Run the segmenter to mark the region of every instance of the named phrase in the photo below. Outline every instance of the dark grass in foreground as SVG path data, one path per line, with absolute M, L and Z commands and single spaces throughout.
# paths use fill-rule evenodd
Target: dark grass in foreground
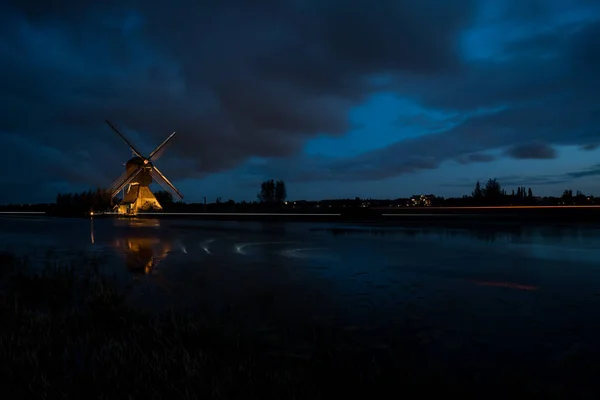
M 540 386 L 524 371 L 515 366 L 510 373 L 485 380 L 472 376 L 457 377 L 451 364 L 442 369 L 434 368 L 411 335 L 390 330 L 388 343 L 373 346 L 362 345 L 358 338 L 340 329 L 315 324 L 296 327 L 293 331 L 283 326 L 252 330 L 240 327 L 233 316 L 206 315 L 184 316 L 172 311 L 156 317 L 126 306 L 125 297 L 109 279 L 103 277 L 95 259 L 86 259 L 74 266 L 48 260 L 44 270 L 33 272 L 27 261 L 8 253 L 0 253 L 0 325 L 0 388 L 3 398 L 142 398 L 146 399 L 243 398 L 311 399 L 363 393 L 399 394 L 433 392 L 439 394 L 479 392 L 489 398 L 494 393 L 556 394 L 560 387 Z
M 0 334 L 0 389 L 14 398 L 51 398 L 65 396 L 72 398 L 125 398 L 129 395 L 139 398 L 198 398 L 203 397 L 242 398 L 314 398 L 336 389 L 370 387 L 385 375 L 371 351 L 362 353 L 350 341 L 316 326 L 310 327 L 311 342 L 292 341 L 295 334 L 269 329 L 243 333 L 233 320 L 215 318 L 187 317 L 171 312 L 159 316 L 146 314 L 126 307 L 124 297 L 109 280 L 102 278 L 93 260 L 88 260 L 82 265 L 64 265 L 52 262 L 39 272 L 31 271 L 26 260 L 2 252 L 0 259 L 2 290 L 0 297 L 0 315 L 2 327 Z

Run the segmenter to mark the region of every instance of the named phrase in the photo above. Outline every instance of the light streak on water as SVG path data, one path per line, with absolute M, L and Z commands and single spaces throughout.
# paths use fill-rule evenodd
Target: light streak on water
M 209 248 L 209 244 L 213 242 L 214 242 L 215 239 L 208 239 L 208 240 L 201 242 L 201 248 L 208 254 L 212 254 Z

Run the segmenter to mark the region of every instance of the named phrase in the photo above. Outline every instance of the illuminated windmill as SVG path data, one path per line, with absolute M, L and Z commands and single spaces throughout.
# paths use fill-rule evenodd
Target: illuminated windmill
M 162 207 L 150 189 L 149 186 L 154 180 L 175 198 L 182 200 L 183 196 L 153 163 L 162 153 L 166 145 L 174 136 L 175 131 L 153 151 L 148 157 L 144 157 L 118 129 L 107 120 L 106 122 L 121 138 L 131 149 L 133 156 L 125 165 L 126 171 L 118 178 L 113 183 L 109 188 L 112 199 L 122 190 L 127 189 L 123 200 L 115 207 L 118 212 L 122 214 L 136 214 L 139 210 L 156 209 L 161 210 Z

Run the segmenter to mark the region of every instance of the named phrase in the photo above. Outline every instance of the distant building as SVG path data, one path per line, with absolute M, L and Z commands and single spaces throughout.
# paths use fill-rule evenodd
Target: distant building
M 432 194 L 424 195 L 426 194 L 422 194 L 420 195 L 416 195 L 412 196 L 409 200 L 409 205 L 412 206 L 423 206 L 427 207 L 431 206 L 432 202 L 435 198 L 436 197 Z

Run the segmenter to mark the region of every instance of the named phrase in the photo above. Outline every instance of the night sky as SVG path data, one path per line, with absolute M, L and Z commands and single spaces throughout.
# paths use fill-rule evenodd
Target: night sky
M 0 203 L 53 201 L 58 192 L 107 186 L 120 175 L 131 152 L 103 121 L 109 119 L 148 153 L 172 131 L 179 132 L 157 164 L 190 201 L 209 199 L 254 200 L 263 178 L 285 179 L 290 199 L 354 197 L 398 198 L 425 192 L 446 196 L 468 194 L 476 181 L 495 177 L 509 190 L 519 185 L 531 186 L 536 195 L 560 194 L 567 188 L 600 195 L 600 3 L 596 0 L 421 0 L 417 1 L 295 0 L 148 1 L 106 0 L 101 2 L 4 0 L 0 10 L 0 176 Z

